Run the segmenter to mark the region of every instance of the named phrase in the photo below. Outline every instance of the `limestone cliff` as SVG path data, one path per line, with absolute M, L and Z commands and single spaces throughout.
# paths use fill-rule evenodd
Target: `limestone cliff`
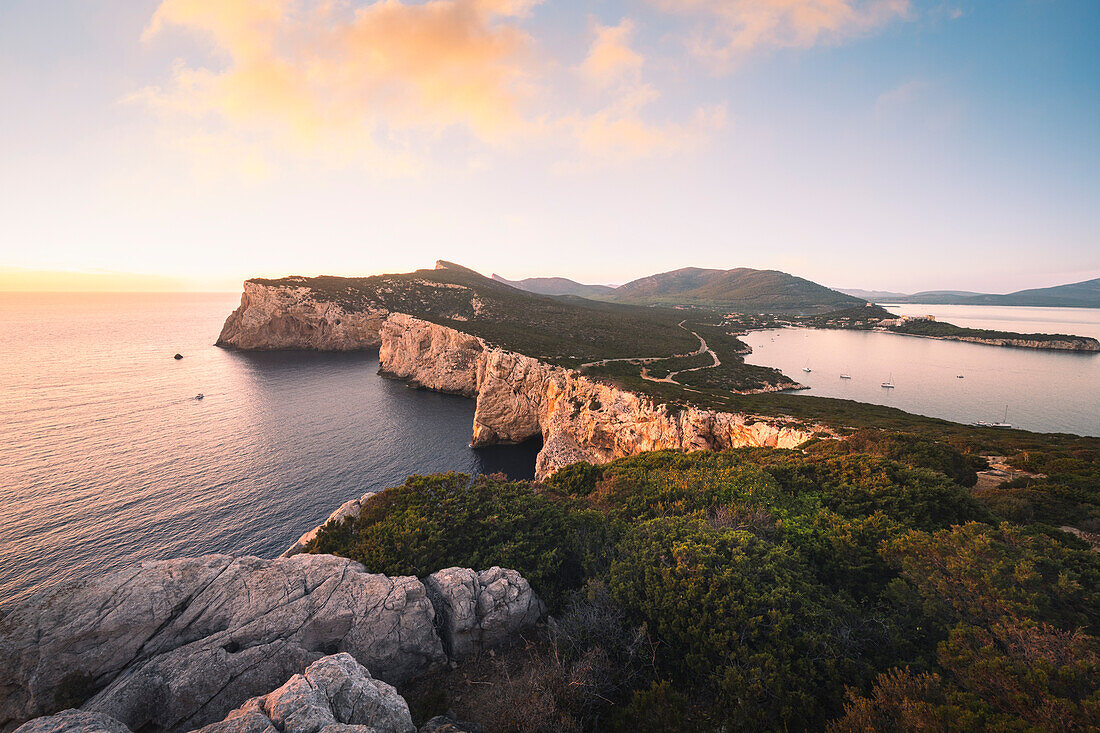
M 1100 342 L 1093 338 L 1085 337 L 1075 337 L 1071 339 L 1056 339 L 1044 340 L 1020 338 L 985 338 L 960 336 L 952 340 L 991 345 L 1046 350 L 1056 350 L 1090 352 L 1100 351 Z
M 385 309 L 373 307 L 351 310 L 334 301 L 316 299 L 308 287 L 274 287 L 246 280 L 240 306 L 226 320 L 217 342 L 218 346 L 248 350 L 278 350 L 283 349 L 337 351 L 353 351 L 379 346 L 379 326 L 389 312 Z
M 536 475 L 543 479 L 566 464 L 582 460 L 602 464 L 620 457 L 659 449 L 714 450 L 748 446 L 795 447 L 812 437 L 813 431 L 801 425 L 691 407 L 680 408 L 656 403 L 646 397 L 586 378 L 575 371 L 549 365 L 529 357 L 491 346 L 481 339 L 397 312 L 382 322 L 380 358 L 382 372 L 425 388 L 477 396 L 472 441 L 474 447 L 502 443 L 514 443 L 541 436 L 544 443 L 537 460 Z

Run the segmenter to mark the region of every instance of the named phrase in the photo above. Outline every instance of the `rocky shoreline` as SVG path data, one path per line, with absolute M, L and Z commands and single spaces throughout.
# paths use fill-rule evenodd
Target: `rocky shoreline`
M 1038 350 L 1047 350 L 1089 353 L 1094 352 L 1100 352 L 1100 341 L 1090 337 L 1075 337 L 1071 340 L 1050 340 L 1003 338 L 987 338 L 968 336 L 942 336 L 908 333 L 885 328 L 884 332 L 904 336 L 940 340 L 945 340 L 1014 348 L 1024 348 Z
M 662 449 L 717 450 L 750 446 L 793 448 L 812 438 L 816 430 L 793 421 L 765 420 L 739 414 L 658 404 L 647 397 L 584 377 L 578 373 L 495 347 L 476 337 L 396 312 L 381 325 L 380 372 L 426 389 L 476 397 L 472 446 L 515 443 L 541 436 L 543 445 L 536 462 L 536 478 L 543 479 L 564 466 L 581 460 L 598 464 L 643 452 Z
M 372 306 L 351 312 L 334 301 L 314 299 L 306 287 L 277 287 L 246 281 L 241 306 L 228 317 L 217 343 L 222 347 L 252 350 L 297 349 L 345 351 L 379 347 L 380 374 L 404 380 L 413 386 L 477 399 L 471 445 L 515 444 L 540 436 L 544 442 L 536 463 L 536 477 L 542 480 L 561 467 L 577 461 L 601 463 L 647 451 L 664 449 L 717 450 L 748 446 L 795 448 L 825 429 L 796 421 L 752 416 L 656 403 L 651 399 L 490 344 L 473 335 L 398 312 L 388 312 Z M 776 386 L 776 390 L 798 387 L 793 383 Z
M 372 574 L 355 561 L 328 555 L 302 555 L 274 560 L 216 555 L 145 563 L 132 568 L 63 585 L 35 597 L 0 620 L 0 732 L 22 727 L 23 733 L 51 731 L 235 731 L 297 733 L 317 733 L 323 726 L 302 723 L 302 716 L 328 723 L 372 725 L 378 730 L 412 731 L 407 707 L 392 686 L 507 643 L 542 617 L 546 608 L 519 572 L 495 567 L 478 572 L 462 568 L 446 568 L 423 579 Z M 327 710 L 307 698 L 324 688 L 334 692 L 321 696 L 332 704 Z M 293 699 L 304 712 L 291 714 L 284 702 Z

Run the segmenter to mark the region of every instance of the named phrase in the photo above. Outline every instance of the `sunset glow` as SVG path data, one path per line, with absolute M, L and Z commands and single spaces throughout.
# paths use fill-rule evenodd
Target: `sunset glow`
M 905 0 L 638 0 L 590 4 L 528 0 L 325 0 L 146 0 L 130 3 L 13 0 L 0 7 L 0 133 L 5 161 L 0 174 L 0 288 L 101 289 L 102 279 L 43 273 L 134 273 L 152 289 L 234 289 L 246 276 L 397 271 L 423 267 L 442 257 L 510 277 L 565 275 L 585 282 L 614 283 L 685 265 L 784 269 L 829 285 L 909 290 L 948 288 L 1001 291 L 1076 281 L 1100 275 L 1100 95 L 1096 84 L 1098 7 L 1084 0 L 994 3 Z

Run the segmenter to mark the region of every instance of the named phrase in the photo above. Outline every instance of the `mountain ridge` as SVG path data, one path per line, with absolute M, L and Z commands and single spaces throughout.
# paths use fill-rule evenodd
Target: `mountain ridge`
M 1042 288 L 1031 288 L 1004 294 L 980 293 L 965 291 L 925 291 L 909 294 L 886 291 L 839 288 L 840 292 L 874 301 L 936 305 L 993 305 L 1031 307 L 1071 307 L 1100 308 L 1100 278 Z
M 788 312 L 822 312 L 861 305 L 864 300 L 829 288 L 809 280 L 776 270 L 760 270 L 743 267 L 728 269 L 687 267 L 639 278 L 618 287 L 585 285 L 565 278 L 532 278 L 512 282 L 494 274 L 493 280 L 532 292 L 555 296 L 578 296 L 626 304 L 643 305 L 714 307 L 751 311 Z

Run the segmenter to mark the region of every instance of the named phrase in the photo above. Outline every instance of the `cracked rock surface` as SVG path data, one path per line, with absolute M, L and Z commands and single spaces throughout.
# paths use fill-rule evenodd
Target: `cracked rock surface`
M 534 624 L 545 612 L 546 608 L 519 572 L 495 567 L 480 572 L 456 567 L 438 571 L 427 578 L 425 584 L 437 610 L 437 618 L 444 647 L 451 658 L 460 661 L 476 654 L 481 649 L 499 645 L 512 638 L 523 629 Z
M 0 726 L 7 731 L 20 722 L 85 699 L 81 693 L 99 691 L 82 705 L 85 710 L 107 714 L 135 730 L 149 725 L 162 730 L 190 730 L 220 719 L 246 698 L 267 692 L 327 653 L 348 652 L 380 678 L 396 684 L 447 661 L 433 623 L 435 611 L 418 579 L 370 574 L 358 563 L 329 555 L 303 555 L 277 560 L 212 556 L 146 563 L 88 581 L 68 584 L 34 598 L 0 620 L 0 668 L 7 672 L 0 680 Z
M 188 731 L 215 724 L 251 698 L 263 695 L 271 706 L 262 713 L 274 724 L 281 720 L 276 698 L 297 699 L 323 688 L 336 720 L 308 733 L 350 723 L 340 717 L 345 705 L 396 703 L 388 688 L 447 663 L 442 633 L 458 659 L 505 642 L 541 616 L 545 607 L 519 573 L 497 567 L 481 572 L 453 567 L 428 578 L 435 604 L 419 579 L 367 573 L 361 564 L 331 555 L 301 554 L 275 560 L 217 555 L 145 563 L 90 579 L 65 584 L 35 596 L 0 619 L 0 731 L 10 731 L 30 719 L 22 733 L 161 731 Z M 235 713 L 232 733 L 272 733 L 252 701 Z M 31 719 L 78 705 L 82 708 L 46 718 Z M 266 694 L 284 682 L 275 698 Z
M 202 733 L 357 733 L 416 733 L 406 702 L 391 685 L 376 679 L 348 653 L 325 656 L 307 667 L 302 674 L 295 674 L 279 688 L 263 696 L 251 698 L 221 721 L 198 729 Z M 33 720 L 18 729 L 18 733 L 133 733 L 130 729 L 110 716 L 76 710 L 67 710 L 58 714 Z

